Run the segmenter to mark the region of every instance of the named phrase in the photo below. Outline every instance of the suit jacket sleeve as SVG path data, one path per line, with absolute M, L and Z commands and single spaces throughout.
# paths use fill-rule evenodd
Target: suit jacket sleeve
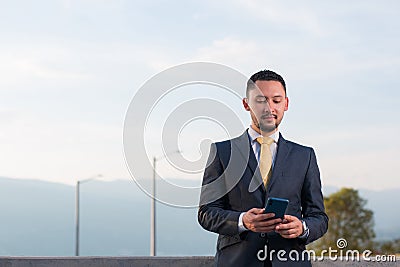
M 221 160 L 217 144 L 211 144 L 210 152 L 203 178 L 203 184 L 200 200 L 200 204 L 198 212 L 198 219 L 199 223 L 204 229 L 224 235 L 234 235 L 239 233 L 238 226 L 238 220 L 241 212 L 230 210 L 226 188 L 224 180 L 227 178 L 224 174 L 225 169 L 221 161 Z M 219 195 L 222 197 L 215 197 Z M 218 181 L 218 183 L 212 183 Z
M 319 238 L 325 234 L 327 230 L 328 226 L 328 217 L 325 212 L 323 198 L 321 190 L 321 185 L 320 174 L 317 163 L 315 154 L 313 149 L 311 149 L 309 164 L 306 174 L 305 180 L 302 189 L 302 198 L 301 196 L 303 218 L 308 226 L 310 233 L 306 241 L 306 245 L 307 244 Z

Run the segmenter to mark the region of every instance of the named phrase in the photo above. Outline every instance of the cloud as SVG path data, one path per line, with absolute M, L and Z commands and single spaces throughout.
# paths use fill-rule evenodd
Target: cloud
M 294 140 L 302 137 L 302 133 L 315 134 L 307 142 L 317 147 L 328 183 L 365 185 L 365 178 L 372 187 L 377 184 L 376 177 L 381 171 L 382 187 L 391 183 L 398 164 L 395 151 L 398 129 L 390 129 L 381 125 L 397 119 L 398 81 L 397 75 L 400 65 L 398 26 L 398 2 L 394 1 L 378 6 L 375 1 L 328 3 L 322 2 L 304 3 L 296 1 L 283 2 L 254 0 L 224 1 L 211 1 L 188 5 L 186 16 L 181 16 L 181 5 L 166 3 L 162 5 L 131 3 L 120 1 L 86 1 L 64 0 L 59 2 L 46 1 L 39 5 L 35 3 L 23 13 L 18 12 L 18 5 L 11 4 L 13 12 L 1 18 L 7 26 L 0 43 L 0 97 L 1 103 L 0 120 L 4 126 L 0 134 L 1 158 L 4 175 L 46 178 L 59 177 L 63 179 L 88 176 L 103 171 L 98 168 L 107 168 L 114 177 L 125 175 L 126 169 L 122 161 L 121 129 L 116 124 L 121 123 L 124 111 L 136 89 L 155 74 L 174 65 L 194 61 L 209 61 L 228 65 L 247 75 L 264 68 L 270 68 L 282 73 L 290 85 L 290 94 L 294 96 L 290 108 L 297 114 L 305 114 L 314 127 L 295 136 Z M 372 122 L 377 128 L 380 147 L 366 150 L 361 146 L 368 142 L 365 132 L 375 133 L 374 129 L 343 130 L 343 123 L 359 123 L 372 111 L 375 115 Z M 296 119 L 289 123 L 293 129 L 302 129 L 303 116 L 289 115 Z M 337 118 L 338 111 L 344 118 Z M 292 128 L 287 132 L 296 134 Z
M 398 155 L 398 149 L 400 143 L 397 137 L 400 133 L 400 126 L 396 125 L 380 125 L 378 130 L 374 127 L 367 125 L 363 127 L 334 130 L 327 132 L 315 131 L 302 138 L 302 142 L 306 144 L 311 144 L 316 150 L 321 171 L 325 185 L 345 186 L 343 185 L 359 188 L 370 188 L 379 189 L 400 188 L 400 182 L 398 175 L 395 171 L 398 167 L 400 163 Z M 379 135 L 384 132 L 384 136 Z
M 303 3 L 296 1 L 290 2 L 290 9 L 287 2 L 277 1 L 249 0 L 239 0 L 232 3 L 237 6 L 236 7 L 242 14 L 245 12 L 247 17 L 258 19 L 261 22 L 265 22 L 273 24 L 273 27 L 280 28 L 289 28 L 322 37 L 326 34 L 320 26 L 321 23 L 314 9 L 305 7 Z
M 400 68 L 400 54 L 394 54 L 389 52 L 385 55 L 372 53 L 361 56 L 351 47 L 338 50 L 318 44 L 317 40 L 315 44 L 310 44 L 308 40 L 299 39 L 293 38 L 293 42 L 288 42 L 287 39 L 278 39 L 271 43 L 267 37 L 260 36 L 244 39 L 240 37 L 228 36 L 212 41 L 209 45 L 198 48 L 191 59 L 202 61 L 206 60 L 220 63 L 234 67 L 243 72 L 253 73 L 253 72 L 263 68 L 270 68 L 282 73 L 291 80 L 304 80 L 325 82 L 326 80 L 339 78 L 344 79 L 351 79 L 350 74 L 357 75 L 369 74 L 372 72 L 391 73 L 393 69 Z M 373 77 L 366 77 L 367 80 Z
M 3 125 L 0 137 L 0 160 L 2 164 L 2 176 L 28 178 L 35 178 L 67 183 L 72 183 L 81 177 L 88 177 L 97 173 L 102 173 L 106 179 L 129 177 L 128 173 L 125 167 L 122 152 L 122 126 L 118 127 L 92 122 L 72 122 L 44 120 L 28 114 L 21 113 L 10 123 Z
M 228 36 L 221 39 L 216 40 L 212 41 L 210 45 L 198 48 L 193 56 L 193 60 L 202 61 L 208 61 L 221 63 L 233 66 L 241 67 L 243 69 L 250 64 L 257 64 L 257 59 L 256 54 L 259 52 L 260 48 L 258 43 L 250 40 L 244 40 Z
M 60 45 L 38 44 L 32 43 L 29 47 L 24 45 L 10 45 L 2 44 L 0 52 L 0 70 L 2 77 L 0 84 L 3 91 L 9 89 L 14 90 L 27 90 L 32 87 L 34 87 L 41 83 L 46 83 L 49 81 L 56 81 L 60 84 L 73 82 L 80 82 L 92 78 L 88 72 L 81 68 L 77 62 L 72 62 L 75 56 L 72 51 L 65 46 Z

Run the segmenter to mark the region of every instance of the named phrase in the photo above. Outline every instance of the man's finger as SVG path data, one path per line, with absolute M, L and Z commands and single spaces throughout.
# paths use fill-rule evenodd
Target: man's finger
M 256 229 L 255 232 L 259 232 L 266 233 L 274 231 L 275 227 L 274 226 L 271 226 L 267 227 L 258 227 L 254 229 Z
M 285 235 L 296 234 L 297 232 L 297 230 L 295 229 L 290 229 L 286 230 L 274 230 L 277 232 L 281 234 L 281 235 Z
M 264 212 L 264 209 L 257 208 L 253 208 L 248 211 L 249 212 L 256 215 L 261 214 Z
M 296 224 L 292 222 L 290 223 L 284 223 L 277 226 L 277 230 L 281 230 L 292 229 L 296 228 Z
M 274 217 L 274 214 L 273 213 L 269 213 L 265 214 L 263 213 L 261 214 L 256 214 L 254 217 L 254 221 L 265 221 L 269 220 Z
M 266 209 L 262 208 L 263 209 L 256 208 L 257 212 L 256 210 L 256 214 L 264 214 L 264 210 Z
M 275 217 L 275 213 L 265 213 L 265 219 L 269 219 Z
M 269 226 L 273 227 L 272 226 L 275 228 L 278 224 L 279 226 L 280 220 L 281 219 L 276 219 L 272 220 L 265 220 L 258 222 L 258 225 L 265 227 L 271 227 Z
M 284 218 L 285 219 L 290 222 L 292 222 L 297 219 L 297 217 L 290 215 L 285 215 Z
M 281 223 L 281 219 L 279 218 L 275 219 L 271 219 L 271 218 L 269 215 L 268 217 L 264 216 L 259 216 L 258 219 L 261 219 L 259 220 L 267 224 L 268 225 L 274 224 L 278 224 Z
M 295 234 L 291 234 L 287 235 L 281 234 L 281 236 L 288 239 L 295 238 L 298 236 Z

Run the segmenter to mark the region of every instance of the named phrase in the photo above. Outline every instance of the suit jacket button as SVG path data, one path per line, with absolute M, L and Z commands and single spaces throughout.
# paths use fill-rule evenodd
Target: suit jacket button
M 265 237 L 265 233 L 261 233 L 260 235 L 263 239 Z

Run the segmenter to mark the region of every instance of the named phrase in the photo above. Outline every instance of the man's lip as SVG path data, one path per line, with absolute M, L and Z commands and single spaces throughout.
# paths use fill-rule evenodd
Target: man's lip
M 275 116 L 262 116 L 263 119 L 275 119 Z

